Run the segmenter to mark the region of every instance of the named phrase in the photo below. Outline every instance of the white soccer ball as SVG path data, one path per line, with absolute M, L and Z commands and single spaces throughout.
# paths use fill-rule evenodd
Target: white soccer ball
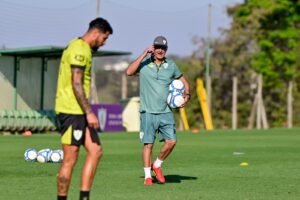
M 37 161 L 41 163 L 45 163 L 49 161 L 50 161 L 50 157 L 52 150 L 48 148 L 47 149 L 43 149 L 38 152 L 37 157 Z
M 57 150 L 55 150 L 51 152 L 50 157 L 50 161 L 54 163 L 58 163 L 62 161 L 63 159 L 63 151 L 59 149 Z
M 35 161 L 37 157 L 37 153 L 38 154 L 36 150 L 34 148 L 30 148 L 26 150 L 24 154 L 24 157 L 26 161 Z
M 181 94 L 183 93 L 185 88 L 184 89 L 184 85 L 182 81 L 176 79 L 172 81 L 169 86 L 169 92 L 172 93 L 181 93 Z
M 184 102 L 184 98 L 182 94 L 180 93 L 170 93 L 168 96 L 167 101 L 168 105 L 172 108 L 178 108 L 182 106 Z

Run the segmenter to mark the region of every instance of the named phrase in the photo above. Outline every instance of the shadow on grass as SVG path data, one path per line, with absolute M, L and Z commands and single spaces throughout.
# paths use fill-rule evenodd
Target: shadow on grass
M 181 183 L 182 181 L 189 180 L 196 180 L 199 178 L 191 176 L 174 175 L 165 175 L 166 184 L 167 183 Z M 153 180 L 153 183 L 158 183 L 158 182 L 155 176 L 152 176 Z M 140 178 L 145 178 L 141 176 Z
M 167 183 L 180 183 L 185 180 L 196 180 L 199 178 L 191 176 L 174 175 L 165 175 L 166 184 Z

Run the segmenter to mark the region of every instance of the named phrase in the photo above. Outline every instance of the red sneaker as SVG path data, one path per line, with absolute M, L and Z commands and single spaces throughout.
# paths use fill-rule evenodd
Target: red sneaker
M 153 185 L 152 178 L 146 178 L 144 181 L 144 185 L 150 186 Z
M 165 177 L 163 175 L 162 171 L 160 167 L 159 168 L 155 168 L 153 164 L 152 163 L 151 168 L 156 175 L 156 177 L 158 181 L 159 182 L 163 184 L 165 183 Z

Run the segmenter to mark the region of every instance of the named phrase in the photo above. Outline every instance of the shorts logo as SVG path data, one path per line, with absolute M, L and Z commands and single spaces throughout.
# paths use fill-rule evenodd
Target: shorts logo
M 140 140 L 142 140 L 144 136 L 144 132 L 140 132 L 139 137 L 140 135 Z
M 81 138 L 83 134 L 82 131 L 83 130 L 74 130 L 73 133 L 74 137 L 78 142 Z
M 98 118 L 100 125 L 100 129 L 103 131 L 105 129 L 107 118 L 107 110 L 104 108 L 100 108 L 98 111 Z

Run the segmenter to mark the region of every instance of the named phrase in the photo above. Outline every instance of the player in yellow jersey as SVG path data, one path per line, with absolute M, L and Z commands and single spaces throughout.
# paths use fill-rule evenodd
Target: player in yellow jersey
M 90 95 L 91 65 L 91 59 L 92 51 L 96 51 L 99 47 L 104 45 L 109 36 L 113 31 L 108 21 L 102 18 L 97 18 L 90 22 L 87 32 L 81 37 L 72 40 L 64 51 L 61 60 L 59 71 L 56 98 L 56 103 L 55 108 L 60 125 L 61 139 L 64 157 L 59 170 L 57 178 L 57 200 L 66 200 L 72 175 L 72 172 L 78 157 L 81 144 L 86 148 L 87 153 L 81 176 L 80 200 L 89 200 L 89 195 L 95 174 L 97 166 L 102 155 L 102 147 L 97 132 L 99 128 L 99 122 L 96 116 L 92 111 L 91 106 L 88 100 Z

